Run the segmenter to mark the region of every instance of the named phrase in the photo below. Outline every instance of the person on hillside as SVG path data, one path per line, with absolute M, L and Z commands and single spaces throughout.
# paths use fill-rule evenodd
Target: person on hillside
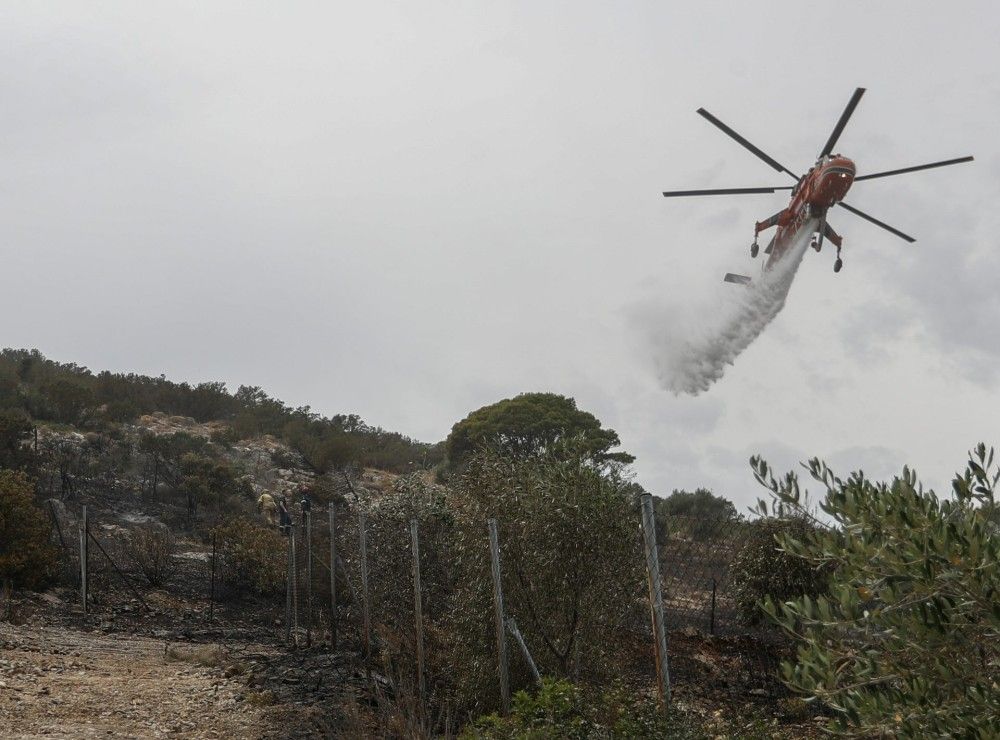
M 265 519 L 270 526 L 276 526 L 278 519 L 278 506 L 273 496 L 268 491 L 263 491 L 257 501 L 257 507 L 258 513 L 262 514 Z
M 292 524 L 291 514 L 288 509 L 285 494 L 280 494 L 277 501 L 278 505 L 279 527 L 282 533 L 287 535 Z
M 312 494 L 311 487 L 306 483 L 300 483 L 297 488 L 297 494 L 300 501 L 300 507 L 302 514 L 303 526 L 305 526 L 306 515 L 311 511 L 311 500 Z

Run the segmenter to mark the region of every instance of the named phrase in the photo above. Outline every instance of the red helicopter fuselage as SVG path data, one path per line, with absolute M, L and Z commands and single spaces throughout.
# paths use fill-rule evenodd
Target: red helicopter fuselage
M 792 198 L 787 208 L 771 217 L 755 224 L 755 235 L 773 226 L 777 226 L 777 232 L 770 245 L 765 249 L 768 259 L 764 266 L 765 271 L 771 269 L 781 261 L 792 245 L 802 237 L 802 229 L 811 223 L 822 239 L 825 235 L 836 247 L 841 247 L 841 238 L 826 223 L 826 214 L 829 209 L 844 198 L 853 183 L 856 171 L 853 161 L 839 155 L 833 155 L 822 159 L 802 177 L 792 191 Z

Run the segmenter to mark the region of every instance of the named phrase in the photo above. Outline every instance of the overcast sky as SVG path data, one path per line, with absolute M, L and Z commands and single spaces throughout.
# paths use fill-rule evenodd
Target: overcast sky
M 976 442 L 999 443 L 1000 379 L 1000 158 L 996 147 L 1000 104 L 1000 11 L 994 2 L 797 2 L 256 3 L 6 2 L 0 5 L 0 342 L 93 368 L 258 385 L 287 402 L 329 414 L 347 412 L 426 441 L 438 441 L 470 410 L 522 391 L 547 390 L 567 394 L 619 432 L 641 483 L 657 495 L 704 484 L 746 506 L 759 495 L 746 460 L 757 451 L 783 469 L 816 454 L 843 471 L 860 467 L 881 477 L 910 462 L 935 486 L 946 482 Z M 918 238 L 912 246 L 838 208 L 830 221 L 845 238 L 844 271 L 833 274 L 831 251 L 808 252 L 782 313 L 715 386 L 698 397 L 676 397 L 659 386 L 655 363 L 661 329 L 691 330 L 723 300 L 722 274 L 757 270 L 747 254 L 754 222 L 784 207 L 788 193 L 680 201 L 661 198 L 663 189 L 784 185 L 788 182 L 694 113 L 702 105 L 792 170 L 808 169 L 856 86 L 869 88 L 837 148 L 856 162 L 860 174 L 972 154 L 972 164 L 855 184 L 848 202 Z

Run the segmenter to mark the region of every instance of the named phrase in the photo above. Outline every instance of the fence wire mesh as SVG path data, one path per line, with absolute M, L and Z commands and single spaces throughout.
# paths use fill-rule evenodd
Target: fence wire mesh
M 447 519 L 390 501 L 338 500 L 332 520 L 325 505 L 303 513 L 296 505 L 289 528 L 270 527 L 263 518 L 253 526 L 267 533 L 265 561 L 275 576 L 272 590 L 259 595 L 272 608 L 274 633 L 299 646 L 332 645 L 377 657 L 393 682 L 419 686 L 411 522 L 416 520 L 420 547 L 422 621 L 427 662 L 424 676 L 432 699 L 448 691 L 446 651 L 449 599 L 468 572 L 456 561 L 454 534 Z M 732 565 L 747 540 L 753 521 L 734 517 L 673 516 L 658 520 L 657 538 L 671 678 L 675 685 L 707 680 L 704 662 L 713 650 L 739 685 L 771 695 L 783 692 L 776 678 L 778 660 L 787 654 L 787 643 L 774 632 L 741 623 L 735 601 Z M 200 543 L 169 549 L 170 566 L 157 587 L 161 592 L 183 593 L 201 604 L 190 616 L 193 624 L 206 625 L 225 611 L 231 617 L 238 614 L 240 596 L 247 592 L 243 574 L 230 568 L 231 552 L 208 531 Z M 91 537 L 88 555 L 88 592 L 92 608 L 115 608 L 132 599 L 132 586 L 142 591 L 152 583 L 135 557 L 135 534 L 107 515 L 88 515 Z M 80 585 L 79 513 L 52 505 L 52 541 L 58 549 L 67 582 Z M 622 613 L 623 638 L 640 647 L 635 659 L 653 666 L 653 640 L 645 582 L 636 580 L 633 601 Z M 507 613 L 517 624 L 526 647 L 543 668 L 553 665 L 530 613 Z M 577 644 L 563 664 L 575 678 L 588 672 L 587 661 L 610 646 Z M 531 685 L 532 675 L 515 642 L 510 639 L 513 689 Z M 469 593 L 481 593 L 488 603 L 492 589 L 490 572 L 485 568 Z M 495 653 L 496 636 L 489 627 L 493 615 L 487 615 L 478 642 Z M 477 667 L 483 685 L 496 684 L 497 665 L 487 662 Z M 485 521 L 479 532 L 485 563 L 488 541 Z M 501 544 L 510 523 L 500 522 Z M 640 551 L 637 514 L 636 545 Z

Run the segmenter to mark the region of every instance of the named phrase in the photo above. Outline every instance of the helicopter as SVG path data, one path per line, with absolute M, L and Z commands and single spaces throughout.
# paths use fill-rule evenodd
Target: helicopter
M 843 238 L 828 224 L 827 215 L 831 207 L 838 206 L 911 243 L 916 239 L 843 201 L 853 183 L 973 161 L 974 157 L 968 156 L 858 176 L 855 162 L 833 151 L 844 129 L 865 92 L 865 88 L 857 88 L 854 92 L 813 166 L 803 175 L 797 175 L 771 157 L 703 108 L 696 112 L 777 171 L 786 173 L 797 182 L 790 186 L 688 190 L 662 192 L 665 197 L 771 193 L 784 190 L 791 190 L 791 200 L 786 208 L 755 224 L 754 238 L 750 248 L 751 258 L 757 258 L 760 249 L 758 237 L 765 230 L 777 227 L 775 234 L 763 251 L 768 257 L 761 270 L 770 271 L 787 255 L 792 245 L 805 236 L 804 229 L 812 227 L 810 246 L 818 252 L 826 239 L 836 247 L 836 257 L 833 268 L 836 274 L 844 267 L 841 253 Z M 749 284 L 751 277 L 728 273 L 723 280 L 730 283 Z

